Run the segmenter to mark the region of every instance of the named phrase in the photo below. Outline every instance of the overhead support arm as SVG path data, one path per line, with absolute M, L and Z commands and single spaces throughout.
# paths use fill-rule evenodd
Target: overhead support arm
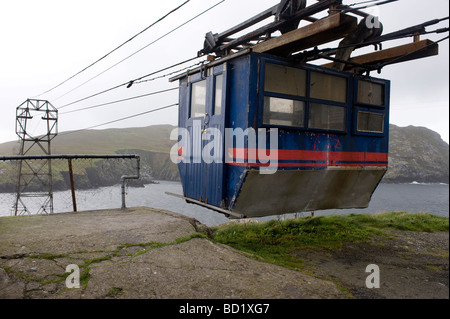
M 200 56 L 214 52 L 218 56 L 223 56 L 232 50 L 239 49 L 239 46 L 257 40 L 262 36 L 270 37 L 270 34 L 276 31 L 281 31 L 283 34 L 298 28 L 299 22 L 304 19 L 311 21 L 317 21 L 311 16 L 328 8 L 333 5 L 340 4 L 343 0 L 323 0 L 306 8 L 306 0 L 282 0 L 279 4 L 270 8 L 232 28 L 220 34 L 207 33 L 205 39 L 204 48 L 197 53 Z M 272 16 L 275 16 L 275 21 L 265 26 L 261 27 L 256 30 L 235 39 L 229 37 L 254 25 Z
M 273 38 L 262 43 L 256 45 L 251 49 L 254 52 L 266 53 L 286 57 L 293 53 L 313 47 L 339 39 L 353 32 L 357 29 L 357 18 L 343 14 L 335 14 L 312 23 L 293 31 L 289 32 L 281 37 Z
M 349 63 L 345 63 L 344 71 L 359 71 L 362 65 L 369 70 L 378 70 L 387 65 L 433 56 L 438 54 L 438 44 L 429 40 L 422 40 L 420 41 L 411 43 L 387 49 L 366 54 L 349 59 Z M 331 68 L 333 67 L 333 63 L 329 63 L 322 66 Z M 326 58 L 323 55 L 322 58 Z
M 340 42 L 339 47 L 336 53 L 336 60 L 333 65 L 333 68 L 340 71 L 344 71 L 345 64 L 337 61 L 340 60 L 349 61 L 351 54 L 355 49 L 357 45 L 368 41 L 373 38 L 380 36 L 383 30 L 381 22 L 378 27 L 368 27 L 365 19 L 362 19 L 357 28 L 356 31 L 349 34 Z
M 338 49 L 330 50 L 325 50 L 326 54 L 320 54 L 319 58 L 328 59 L 335 62 L 323 66 L 341 70 L 356 72 L 361 72 L 375 70 L 379 70 L 387 65 L 433 56 L 438 54 L 438 43 L 428 40 L 420 40 L 419 36 L 424 34 L 448 32 L 448 28 L 443 28 L 432 31 L 426 31 L 426 27 L 439 23 L 450 18 L 446 17 L 441 19 L 435 19 L 413 26 L 383 35 L 381 35 L 381 30 L 376 28 L 372 30 L 365 28 L 362 21 L 355 33 L 350 35 L 341 42 Z M 386 41 L 401 39 L 407 37 L 414 37 L 414 42 L 388 49 L 382 50 L 382 43 Z M 350 58 L 350 54 L 357 48 L 365 47 L 373 44 L 381 49 L 379 51 Z M 316 53 L 312 52 L 309 60 L 318 58 Z M 336 57 L 332 58 L 333 54 Z
M 250 19 L 247 20 L 234 27 L 227 30 L 219 34 L 213 34 L 212 32 L 208 32 L 205 37 L 204 48 L 197 54 L 200 56 L 204 54 L 213 53 L 217 46 L 225 41 L 232 41 L 228 37 L 245 29 L 270 17 L 276 13 L 279 5 L 275 5 L 275 6 L 264 11 Z

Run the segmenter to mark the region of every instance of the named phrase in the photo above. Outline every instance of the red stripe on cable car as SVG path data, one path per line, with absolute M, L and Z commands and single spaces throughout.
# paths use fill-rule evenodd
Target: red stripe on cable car
M 335 166 L 387 166 L 388 160 L 388 153 L 362 152 L 347 152 L 325 151 L 290 150 L 278 150 L 278 152 L 270 151 L 269 149 L 269 155 L 265 154 L 264 160 L 275 161 L 321 161 L 326 163 L 278 163 L 277 166 L 282 167 L 294 167 Z M 258 158 L 258 153 L 256 149 L 230 148 L 228 153 L 229 157 L 235 159 L 230 165 L 245 166 L 263 166 L 269 164 L 253 163 L 235 163 L 235 161 L 250 160 L 256 161 Z M 343 162 L 353 162 L 351 163 L 341 163 Z

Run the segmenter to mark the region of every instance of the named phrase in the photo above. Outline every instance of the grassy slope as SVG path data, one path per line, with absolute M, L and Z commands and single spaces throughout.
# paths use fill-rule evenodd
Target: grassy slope
M 449 219 L 428 214 L 388 213 L 368 215 L 363 214 L 358 215 L 306 217 L 281 221 L 274 220 L 262 223 L 226 224 L 214 228 L 215 240 L 222 243 L 252 254 L 256 257 L 268 262 L 295 269 L 302 269 L 303 261 L 291 253 L 297 250 L 311 248 L 322 249 L 332 249 L 340 247 L 343 242 L 354 242 L 369 241 L 372 236 L 376 235 L 389 236 L 382 229 L 391 229 L 426 232 L 441 231 L 449 232 Z
M 62 133 L 55 138 L 52 142 L 52 154 L 114 154 L 117 150 L 126 149 L 139 149 L 148 151 L 168 153 L 175 142 L 169 140 L 170 133 L 174 127 L 169 125 L 158 125 L 149 127 L 121 129 L 91 130 L 68 134 Z M 18 150 L 18 142 L 8 142 L 0 145 L 0 154 L 5 155 L 16 155 Z

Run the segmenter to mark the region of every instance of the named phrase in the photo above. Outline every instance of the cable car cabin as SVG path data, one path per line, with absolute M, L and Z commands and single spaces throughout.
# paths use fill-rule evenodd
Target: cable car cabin
M 388 169 L 388 141 L 390 81 L 362 76 L 307 64 L 293 64 L 293 60 L 260 53 L 247 52 L 209 63 L 208 68 L 200 68 L 172 79 L 180 82 L 179 110 L 178 163 L 185 199 L 237 217 L 252 217 L 331 209 L 367 208 L 374 191 Z

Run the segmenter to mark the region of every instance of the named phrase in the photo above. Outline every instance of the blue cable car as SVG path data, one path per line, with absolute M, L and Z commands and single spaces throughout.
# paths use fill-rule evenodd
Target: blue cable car
M 303 63 L 294 62 L 293 59 L 245 50 L 240 53 L 211 62 L 206 69 L 201 67 L 171 79 L 179 81 L 179 125 L 178 164 L 185 199 L 189 202 L 202 205 L 234 217 L 255 217 L 300 212 L 332 209 L 367 208 L 375 189 L 388 169 L 390 81 Z
M 184 193 L 182 197 L 189 202 L 207 207 L 233 217 L 255 217 L 331 209 L 367 208 L 374 192 L 388 168 L 390 81 L 369 76 L 371 71 L 379 71 L 387 65 L 438 55 L 438 43 L 428 40 L 420 40 L 418 34 L 426 34 L 425 26 L 438 23 L 439 19 L 384 35 L 381 23 L 375 23 L 371 15 L 342 4 L 340 0 L 323 0 L 306 7 L 305 0 L 282 0 L 279 4 L 234 27 L 219 34 L 210 32 L 206 34 L 204 47 L 197 55 L 208 55 L 209 63 L 174 77 L 171 81 L 179 81 L 179 123 L 177 160 Z M 414 42 L 383 50 L 377 50 L 383 41 L 414 36 Z M 351 58 L 351 54 L 355 49 L 374 45 L 377 51 Z M 275 20 L 244 35 L 240 32 L 272 16 Z M 318 45 L 342 39 L 336 49 L 319 50 Z M 319 66 L 307 63 L 319 59 L 331 60 L 330 64 Z M 328 9 L 328 16 L 318 19 L 312 15 Z M 338 11 L 337 7 L 362 18 L 358 23 L 358 18 Z M 313 23 L 298 28 L 302 19 Z

